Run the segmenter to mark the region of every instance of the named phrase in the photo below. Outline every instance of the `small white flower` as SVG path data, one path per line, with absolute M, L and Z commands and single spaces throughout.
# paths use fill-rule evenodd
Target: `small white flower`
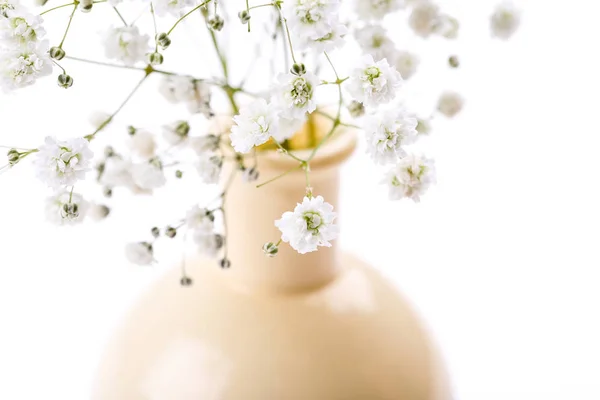
M 110 208 L 105 205 L 93 203 L 91 203 L 87 212 L 87 214 L 92 220 L 96 221 L 100 221 L 104 219 L 108 216 L 110 212 Z
M 200 177 L 203 182 L 207 184 L 217 184 L 219 181 L 221 173 L 223 161 L 221 157 L 208 153 L 200 155 L 196 166 Z
M 388 37 L 386 29 L 382 26 L 377 24 L 370 24 L 372 25 L 367 25 L 355 32 L 355 36 L 358 43 L 366 54 L 370 54 L 375 59 L 381 59 L 385 58 L 392 61 L 395 57 L 395 46 L 392 40 Z
M 350 76 L 347 89 L 356 101 L 361 102 L 367 106 L 375 106 L 390 102 L 396 95 L 398 90 L 402 84 L 402 77 L 395 69 L 389 65 L 385 58 L 375 63 L 372 56 L 367 55 L 362 58 L 358 67 L 354 69 Z
M 174 146 L 181 144 L 187 140 L 190 129 L 189 124 L 185 121 L 176 121 L 172 123 L 163 126 L 163 137 L 169 145 Z
M 225 240 L 223 236 L 219 234 L 207 234 L 201 231 L 195 231 L 194 234 L 193 239 L 200 253 L 208 257 L 216 257 L 219 251 L 223 246 Z
M 20 8 L 18 8 L 11 10 L 6 10 L 6 18 L 0 18 L 0 39 L 2 39 L 6 42 L 12 42 L 17 45 L 26 46 L 28 43 L 40 41 L 46 33 L 42 25 L 43 20 L 41 16 L 31 14 Z
M 104 35 L 105 55 L 109 58 L 121 61 L 127 65 L 132 65 L 145 59 L 145 55 L 149 50 L 149 36 L 140 34 L 138 27 L 134 26 L 124 26 L 116 28 L 112 27 L 108 29 Z
M 414 143 L 417 137 L 417 119 L 410 115 L 402 107 L 397 109 L 389 110 L 379 115 L 375 115 L 365 118 L 365 131 L 367 139 L 367 152 L 376 164 L 385 164 L 394 163 L 400 158 L 407 155 L 402 146 Z
M 462 109 L 464 105 L 464 101 L 463 97 L 459 94 L 451 91 L 447 91 L 442 94 L 439 99 L 438 104 L 438 111 L 447 117 L 451 118 L 457 115 Z
M 66 141 L 57 141 L 55 138 L 47 137 L 44 144 L 39 148 L 34 161 L 37 171 L 38 177 L 49 186 L 54 188 L 58 188 L 62 186 L 72 186 L 79 180 L 84 179 L 87 171 L 89 171 L 93 155 L 92 151 L 89 148 L 89 142 L 83 138 L 77 138 Z
M 166 178 L 161 163 L 158 159 L 153 159 L 148 162 L 133 165 L 132 170 L 132 177 L 135 184 L 142 189 L 150 190 L 164 186 L 166 182 Z
M 214 215 L 208 209 L 197 206 L 195 206 L 189 210 L 186 215 L 185 221 L 188 227 L 204 234 L 211 234 L 214 230 Z
M 521 19 L 519 10 L 511 3 L 505 2 L 498 6 L 490 18 L 492 35 L 497 38 L 505 40 L 511 37 L 517 30 L 520 24 L 520 19 Z
M 329 241 L 335 239 L 338 234 L 338 229 L 334 222 L 336 215 L 331 204 L 325 202 L 322 196 L 311 198 L 305 197 L 302 203 L 297 204 L 293 212 L 285 212 L 279 220 L 275 221 L 275 225 L 282 233 L 282 240 L 287 243 L 293 248 L 301 254 L 316 251 L 318 246 L 322 246 L 331 247 Z
M 308 50 L 312 42 L 320 38 L 323 38 L 332 32 L 333 27 L 338 26 L 338 16 L 339 0 L 292 0 L 284 2 L 284 12 L 287 18 L 289 27 L 294 36 L 294 44 L 301 50 Z
M 14 50 L 6 50 L 0 51 L 0 85 L 4 91 L 8 92 L 15 89 L 25 87 L 34 84 L 37 78 L 52 74 L 52 62 L 47 54 L 48 50 L 48 44 L 45 40 L 41 42 L 30 42 L 24 47 Z
M 156 144 L 153 133 L 143 129 L 136 129 L 135 133 L 131 135 L 128 141 L 128 145 L 132 152 L 138 156 L 144 159 L 149 159 L 155 156 L 156 148 Z
M 334 23 L 336 24 L 331 24 L 327 32 L 321 35 L 314 35 L 310 38 L 306 37 L 304 41 L 298 41 L 300 46 L 308 50 L 311 50 L 316 53 L 330 52 L 335 49 L 343 47 L 345 43 L 344 37 L 348 32 L 348 28 L 343 23 Z
M 186 102 L 187 107 L 189 112 L 193 114 L 199 113 L 203 115 L 208 118 L 211 118 L 214 114 L 211 107 L 211 90 L 209 85 L 202 81 L 195 80 L 194 82 L 193 90 L 190 97 Z
M 71 193 L 71 190 L 61 190 L 61 191 L 47 198 L 45 207 L 46 219 L 50 222 L 57 225 L 72 225 L 80 223 L 84 220 L 89 208 L 89 204 L 79 193 Z
M 439 10 L 438 6 L 429 1 L 424 1 L 415 5 L 409 17 L 409 25 L 416 35 L 425 38 L 429 37 L 435 31 L 439 16 Z
M 447 39 L 457 39 L 460 26 L 459 22 L 456 18 L 446 15 L 440 15 L 436 23 L 435 30 L 436 33 Z
M 415 74 L 420 62 L 418 56 L 410 52 L 406 51 L 399 51 L 396 55 L 394 62 L 395 67 L 401 75 L 404 80 L 408 80 Z
M 159 90 L 162 95 L 169 101 L 173 103 L 183 102 L 188 100 L 193 96 L 194 86 L 194 82 L 193 77 L 177 75 L 165 75 L 160 83 Z
M 356 9 L 359 16 L 361 18 L 369 20 L 379 20 L 388 14 L 399 9 L 404 8 L 404 0 L 356 0 Z
M 105 186 L 110 188 L 117 187 L 131 187 L 134 185 L 132 175 L 132 162 L 115 156 L 107 158 L 104 164 L 100 180 L 100 183 Z
M 136 243 L 130 243 L 126 245 L 125 249 L 125 253 L 127 258 L 131 263 L 142 266 L 150 265 L 154 262 L 153 249 L 152 244 L 145 242 L 138 242 Z
M 153 0 L 152 2 L 156 15 L 162 17 L 168 14 L 174 17 L 181 17 L 185 8 L 195 4 L 193 0 Z
M 231 141 L 234 148 L 237 152 L 243 153 L 247 153 L 255 146 L 261 145 L 268 141 L 271 136 L 277 134 L 278 130 L 278 118 L 276 114 L 277 108 L 273 105 L 268 103 L 263 99 L 258 99 L 240 110 L 240 114 L 233 117 L 234 125 L 231 130 Z
M 308 113 L 312 113 L 316 108 L 316 103 L 313 99 L 313 93 L 319 82 L 317 76 L 309 72 L 301 76 L 298 76 L 291 73 L 284 74 L 280 74 L 278 78 L 278 84 L 273 101 L 277 103 L 280 108 L 280 116 L 289 119 L 301 119 Z
M 424 194 L 431 184 L 435 182 L 435 170 L 433 161 L 424 157 L 418 156 L 411 154 L 399 160 L 397 165 L 393 169 L 387 173 L 383 182 L 389 186 L 389 196 L 391 200 L 398 200 L 402 198 L 410 198 L 416 202 L 420 201 L 420 196 Z
M 220 141 L 220 137 L 212 134 L 202 136 L 194 137 L 190 138 L 190 147 L 199 155 L 207 153 L 211 153 L 215 151 L 219 148 Z

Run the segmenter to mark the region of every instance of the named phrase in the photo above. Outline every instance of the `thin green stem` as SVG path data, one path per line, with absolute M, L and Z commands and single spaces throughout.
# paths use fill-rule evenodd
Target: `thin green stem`
M 89 141 L 95 138 L 96 134 L 106 127 L 112 120 L 122 109 L 128 102 L 133 96 L 150 74 L 151 73 L 146 73 L 142 79 L 138 83 L 129 94 L 116 110 L 91 134 L 84 137 Z
M 195 7 L 187 13 L 180 17 L 169 30 L 166 35 L 170 35 L 171 33 L 179 23 L 190 15 L 197 10 L 211 2 L 213 0 L 205 0 L 204 2 L 199 5 Z
M 333 71 L 336 77 L 337 82 L 336 83 L 340 81 L 340 79 L 336 69 L 329 56 L 325 51 L 324 54 L 327 60 L 332 68 Z
M 250 15 L 250 13 L 249 0 L 246 0 L 246 10 L 248 14 L 249 17 Z M 252 31 L 251 30 L 250 21 L 249 19 L 247 23 L 248 27 L 248 32 Z
M 66 70 L 57 62 L 53 59 L 50 60 L 63 71 L 63 74 L 66 74 Z
M 154 29 L 155 37 L 155 52 L 159 51 L 158 50 L 158 46 L 157 37 L 158 33 L 157 28 L 155 13 L 152 1 L 150 4 L 150 9 L 152 16 Z
M 258 5 L 250 7 L 248 7 L 248 1 L 246 1 L 247 5 L 247 11 L 248 11 L 259 8 L 264 7 L 277 6 L 273 3 L 270 3 Z
M 306 161 L 298 157 L 291 153 L 286 149 L 278 142 L 275 140 L 273 140 L 273 141 L 280 150 L 285 154 L 299 162 L 304 164 Z
M 281 174 L 274 177 L 260 184 L 256 185 L 256 188 L 259 188 L 275 181 L 289 174 L 298 169 L 302 168 L 304 164 L 300 162 L 300 164 L 286 171 Z
M 55 10 L 73 5 L 77 4 L 79 2 L 73 2 L 69 3 L 54 7 L 44 11 L 39 14 L 40 16 Z
M 228 68 L 227 61 L 224 55 L 221 51 L 217 40 L 215 32 L 207 26 L 212 43 L 215 50 L 218 56 L 224 77 L 225 81 L 225 85 L 222 86 L 229 101 L 232 108 L 234 114 L 239 114 L 239 108 L 235 100 L 235 93 L 240 90 L 235 89 L 230 86 L 229 77 L 229 73 Z
M 110 67 L 120 68 L 124 69 L 137 70 L 144 71 L 147 69 L 145 68 L 116 64 L 99 61 L 91 60 L 66 55 L 65 58 L 66 59 L 88 63 L 93 64 Z
M 289 46 L 292 59 L 294 63 L 295 64 L 296 64 L 296 60 L 294 52 L 290 34 L 286 19 L 283 15 L 283 13 L 280 5 L 276 6 L 278 10 L 280 15 L 280 19 L 282 24 L 285 28 L 286 33 Z
M 123 17 L 116 7 L 117 6 L 114 6 L 112 7 L 118 16 L 126 27 L 128 26 L 128 24 Z
M 70 27 L 75 13 L 79 3 L 75 1 L 72 12 L 69 18 L 67 26 L 63 35 L 63 37 L 58 47 L 61 48 L 62 48 L 63 45 Z

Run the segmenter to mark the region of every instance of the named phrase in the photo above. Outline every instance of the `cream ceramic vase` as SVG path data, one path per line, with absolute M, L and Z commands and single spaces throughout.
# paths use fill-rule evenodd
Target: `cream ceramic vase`
M 107 350 L 99 369 L 92 400 L 450 400 L 451 396 L 445 372 L 435 347 L 409 304 L 390 283 L 369 266 L 334 246 L 301 256 L 283 243 L 276 258 L 267 258 L 260 249 L 265 242 L 277 240 L 281 235 L 272 223 L 304 197 L 304 173 L 299 170 L 258 189 L 237 177 L 231 186 L 226 207 L 231 268 L 222 271 L 214 260 L 188 259 L 188 271 L 194 282 L 190 287 L 179 286 L 179 272 L 176 268 L 147 293 L 129 315 Z M 355 150 L 355 133 L 344 132 L 323 147 L 311 164 L 311 183 L 315 194 L 321 195 L 337 208 L 340 164 Z M 294 166 L 294 161 L 274 152 L 263 152 L 259 164 L 262 180 L 278 175 Z

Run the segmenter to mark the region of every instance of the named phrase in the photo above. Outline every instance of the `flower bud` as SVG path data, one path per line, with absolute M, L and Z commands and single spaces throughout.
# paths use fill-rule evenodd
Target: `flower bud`
M 151 233 L 154 238 L 158 238 L 160 235 L 160 231 L 158 227 L 154 227 L 151 229 Z
M 246 24 L 250 21 L 251 17 L 248 11 L 247 10 L 243 10 L 238 13 L 238 16 L 242 24 Z
M 431 125 L 430 121 L 425 119 L 419 118 L 417 118 L 417 125 L 416 129 L 419 135 L 428 135 L 431 131 Z
M 450 66 L 450 67 L 454 68 L 458 68 L 460 64 L 459 60 L 457 56 L 454 55 L 449 57 L 448 62 Z
M 62 60 L 65 56 L 66 53 L 65 52 L 62 48 L 54 46 L 49 50 L 49 54 L 51 58 L 58 60 Z
M 243 178 L 245 182 L 253 182 L 259 179 L 259 171 L 254 167 L 251 168 L 247 168 L 243 170 Z
M 304 75 L 306 72 L 306 68 L 304 64 L 302 63 L 295 63 L 292 67 L 290 71 L 293 74 L 300 76 Z
M 223 28 L 224 24 L 224 22 L 223 18 L 218 15 L 215 15 L 214 17 L 208 20 L 208 24 L 211 29 L 215 31 L 219 31 Z
M 269 242 L 264 244 L 262 249 L 266 256 L 270 257 L 274 257 L 277 255 L 278 251 L 278 247 L 275 243 Z
M 103 192 L 104 196 L 108 198 L 112 197 L 112 189 L 108 187 L 104 188 Z
M 165 231 L 165 235 L 170 238 L 174 238 L 177 234 L 177 230 L 175 228 L 168 226 Z
M 357 118 L 362 116 L 365 114 L 365 110 L 364 105 L 360 102 L 356 101 L 352 101 L 348 107 L 350 114 L 353 118 Z
M 181 179 L 183 175 L 183 172 L 180 170 L 176 170 L 175 174 L 176 178 Z
M 171 40 L 166 33 L 158 33 L 155 37 L 156 42 L 163 50 L 168 48 L 171 44 Z
M 97 204 L 92 204 L 87 212 L 87 216 L 91 217 L 94 221 L 99 221 L 105 219 L 110 213 L 110 208 L 105 205 Z
M 93 0 L 81 0 L 80 3 L 80 8 L 82 12 L 87 13 L 91 11 L 93 6 Z
M 154 53 L 148 53 L 147 56 L 147 60 L 150 65 L 159 65 L 163 63 L 164 59 L 164 58 L 161 53 L 156 52 L 152 52 Z
M 219 264 L 222 269 L 227 269 L 231 267 L 231 263 L 229 259 L 225 258 L 224 258 L 220 260 Z
M 69 75 L 68 75 L 64 73 L 58 76 L 57 82 L 59 86 L 66 89 L 67 88 L 71 87 L 73 84 L 73 78 Z
M 191 286 L 193 282 L 192 279 L 186 276 L 183 276 L 180 280 L 181 287 L 182 286 Z
M 10 149 L 7 155 L 8 161 L 10 165 L 14 165 L 19 161 L 20 157 L 20 156 L 19 152 L 15 149 Z
M 111 146 L 106 146 L 104 150 L 104 154 L 106 158 L 109 158 L 114 156 L 115 154 L 114 148 Z
M 132 136 L 136 133 L 137 129 L 131 125 L 127 127 L 127 130 L 128 134 Z
M 179 136 L 183 137 L 187 136 L 190 130 L 190 126 L 188 122 L 186 121 L 179 121 L 175 127 L 175 131 Z

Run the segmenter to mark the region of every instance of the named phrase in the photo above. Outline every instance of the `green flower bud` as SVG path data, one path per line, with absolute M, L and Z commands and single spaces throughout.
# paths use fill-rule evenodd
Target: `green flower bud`
M 91 11 L 93 6 L 93 0 L 81 0 L 80 3 L 80 8 L 82 12 L 87 13 Z
M 227 269 L 231 267 L 231 263 L 229 259 L 225 258 L 224 258 L 220 260 L 219 264 L 222 269 Z
M 127 130 L 128 134 L 132 136 L 136 133 L 137 129 L 131 125 L 127 127 Z
M 167 49 L 170 45 L 171 44 L 171 40 L 166 33 L 158 33 L 155 37 L 156 43 L 163 49 Z
M 175 174 L 176 178 L 181 179 L 183 175 L 183 172 L 180 170 L 176 170 Z
M 58 60 L 60 60 L 64 58 L 66 54 L 64 50 L 62 48 L 54 46 L 49 50 L 49 54 L 51 58 Z
M 165 235 L 170 238 L 174 238 L 177 234 L 177 230 L 175 228 L 171 227 L 167 227 L 165 231 Z
M 112 197 L 112 189 L 108 187 L 104 188 L 103 192 L 104 196 L 108 198 Z
M 459 60 L 457 56 L 454 55 L 449 57 L 448 62 L 450 66 L 450 67 L 454 68 L 458 68 L 460 64 Z
M 363 104 L 357 101 L 353 101 L 349 104 L 348 109 L 352 117 L 357 118 L 363 116 L 365 113 L 365 109 Z
M 182 286 L 191 286 L 193 282 L 192 279 L 186 276 L 183 276 L 180 280 L 181 287 Z
M 67 88 L 71 87 L 73 84 L 73 78 L 69 75 L 68 75 L 64 73 L 58 76 L 57 82 L 59 86 L 66 89 Z
M 67 219 L 73 219 L 78 217 L 79 215 L 79 208 L 77 204 L 71 203 L 66 203 L 68 204 L 64 204 L 62 208 L 61 213 L 62 218 Z
M 158 238 L 160 235 L 160 231 L 158 227 L 154 227 L 151 229 L 151 233 L 154 238 Z
M 223 18 L 218 15 L 215 15 L 214 17 L 208 20 L 208 24 L 211 29 L 215 31 L 219 31 L 223 28 L 224 24 L 224 22 Z
M 264 244 L 262 249 L 266 256 L 271 257 L 275 257 L 279 251 L 278 246 L 278 245 L 272 242 L 269 242 Z
M 154 53 L 148 53 L 147 55 L 147 59 L 149 64 L 154 66 L 155 65 L 159 65 L 163 63 L 164 59 L 164 58 L 161 53 L 156 52 L 152 52 Z
M 248 11 L 247 10 L 243 10 L 238 13 L 238 16 L 242 24 L 246 24 L 250 21 L 251 17 Z
M 19 152 L 15 149 L 10 149 L 7 155 L 8 161 L 10 165 L 14 165 L 20 160 L 20 156 Z
M 295 75 L 300 76 L 304 75 L 306 73 L 306 69 L 304 64 L 302 63 L 295 63 L 292 67 L 290 71 L 291 73 Z

